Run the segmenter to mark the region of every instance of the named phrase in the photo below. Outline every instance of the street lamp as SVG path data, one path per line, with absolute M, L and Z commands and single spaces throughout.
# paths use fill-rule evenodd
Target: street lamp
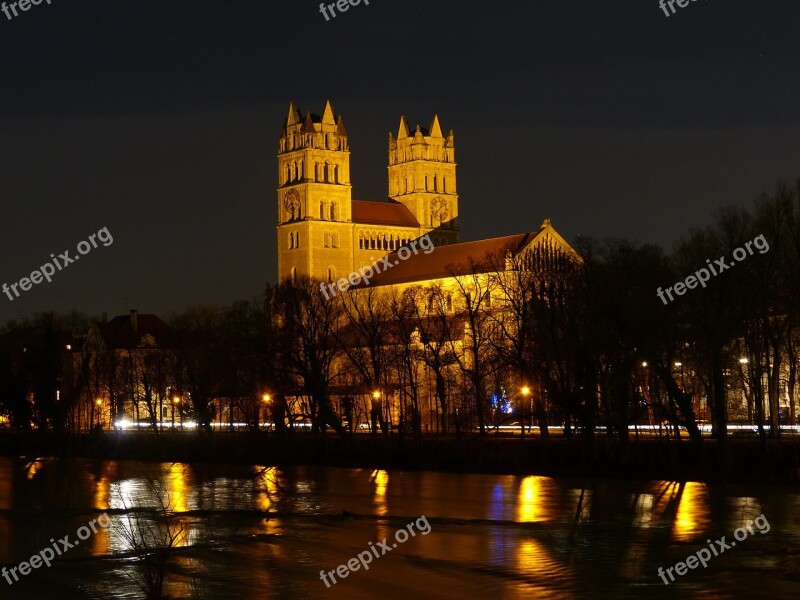
M 98 398 L 96 401 L 98 420 L 98 424 L 101 425 L 102 423 L 101 415 L 102 399 Z
M 172 428 L 174 432 L 174 421 L 175 409 L 179 410 L 180 398 L 181 397 L 175 396 L 173 399 L 173 410 L 171 411 L 172 415 Z M 182 417 L 181 419 L 181 429 L 182 427 Z
M 267 423 L 269 422 L 269 415 L 267 409 L 267 407 L 271 401 L 271 395 L 268 393 L 264 393 L 262 396 L 262 401 L 264 405 L 264 422 Z
M 521 393 L 523 397 L 522 409 L 521 419 L 520 417 L 521 425 L 521 434 L 524 438 L 525 429 L 524 431 L 524 414 L 525 398 L 530 396 L 531 392 L 530 388 L 526 385 L 521 388 Z M 531 423 L 530 427 L 532 430 L 532 398 L 531 400 L 530 413 Z

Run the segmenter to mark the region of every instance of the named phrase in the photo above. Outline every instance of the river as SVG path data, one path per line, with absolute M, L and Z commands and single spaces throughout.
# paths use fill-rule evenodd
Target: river
M 304 467 L 201 465 L 50 459 L 0 458 L 0 563 L 9 570 L 53 545 L 64 552 L 48 567 L 43 564 L 24 575 L 18 570 L 0 580 L 0 599 L 144 599 L 136 582 L 143 572 L 136 541 L 159 530 L 155 524 L 165 507 L 171 515 L 172 550 L 165 568 L 166 588 L 173 598 L 343 598 L 354 599 L 390 598 L 438 599 L 461 598 L 521 599 L 526 598 L 786 598 L 796 593 L 800 579 L 800 492 L 795 488 L 651 481 L 575 480 L 544 477 Z M 657 574 L 709 545 L 715 549 L 729 546 L 719 555 L 667 583 Z M 733 547 L 734 531 L 750 522 L 751 533 L 742 528 Z M 69 539 L 72 549 L 58 543 L 66 535 Z

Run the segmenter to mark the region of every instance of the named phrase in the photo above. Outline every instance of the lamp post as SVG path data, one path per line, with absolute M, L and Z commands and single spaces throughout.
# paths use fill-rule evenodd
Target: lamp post
M 268 421 L 268 406 L 271 401 L 271 395 L 268 393 L 264 393 L 262 396 L 262 401 L 264 405 L 264 419 L 265 425 Z
M 378 390 L 374 390 L 372 394 L 373 400 L 372 411 L 371 409 L 372 416 L 371 422 L 372 428 L 372 433 L 376 433 L 375 429 L 376 429 L 378 419 L 377 418 L 377 414 L 376 405 L 380 400 L 381 396 L 381 392 Z M 381 424 L 383 421 L 383 417 L 381 414 Z
M 180 404 L 180 397 L 176 396 L 173 399 L 172 422 L 172 429 L 174 432 L 174 418 L 175 412 L 176 410 L 180 410 L 179 406 Z M 181 430 L 182 428 L 182 416 L 180 420 L 181 424 Z
M 97 419 L 98 425 L 102 425 L 102 417 L 101 413 L 102 401 L 103 400 L 98 398 L 96 401 L 97 410 L 97 414 L 98 418 Z
M 530 395 L 530 389 L 527 385 L 522 387 L 520 391 L 524 400 L 521 403 L 521 413 L 520 417 L 521 429 L 521 435 L 524 439 L 525 432 L 524 421 L 524 410 L 526 402 L 526 398 Z M 531 416 L 532 414 L 532 406 L 531 408 Z

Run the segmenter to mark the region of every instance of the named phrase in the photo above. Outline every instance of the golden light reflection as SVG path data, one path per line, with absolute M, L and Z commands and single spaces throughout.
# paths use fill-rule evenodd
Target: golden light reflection
M 384 470 L 373 470 L 369 478 L 375 485 L 373 500 L 376 516 L 388 516 L 388 499 L 387 494 L 388 490 L 389 476 L 388 472 Z M 378 522 L 377 529 L 378 540 L 388 536 L 391 532 L 384 522 Z
M 547 520 L 552 517 L 552 513 L 545 502 L 545 498 L 552 497 L 552 479 L 542 476 L 527 476 L 522 480 L 517 501 L 517 509 L 516 520 L 522 522 L 534 522 Z
M 176 513 L 186 512 L 188 510 L 187 503 L 187 476 L 186 471 L 189 466 L 177 463 L 173 463 L 169 468 L 165 478 L 166 497 L 165 501 L 169 503 L 169 510 Z
M 108 529 L 95 525 L 97 531 L 93 535 L 91 539 L 92 541 L 92 553 L 96 556 L 107 555 L 110 551 L 110 538 Z M 101 522 L 105 522 L 105 518 L 101 518 Z M 113 519 L 110 515 L 108 519 Z
M 389 478 L 388 472 L 384 470 L 374 470 L 369 478 L 374 482 L 375 486 L 373 502 L 375 506 L 375 513 L 380 516 L 386 516 L 388 513 L 388 503 L 387 494 Z
M 705 484 L 697 482 L 687 482 L 678 486 L 679 502 L 674 523 L 673 538 L 679 541 L 690 541 L 703 534 L 710 522 L 708 503 L 708 490 Z
M 38 459 L 26 464 L 27 475 L 27 479 L 32 480 L 41 470 L 47 463 L 49 459 Z
M 526 597 L 534 597 L 538 599 L 550 599 L 563 598 L 563 593 L 550 586 L 548 582 L 561 580 L 566 576 L 563 565 L 555 560 L 543 543 L 530 538 L 519 540 L 515 552 L 515 560 L 517 569 L 524 575 L 526 579 L 541 580 L 543 585 L 526 586 Z
M 95 488 L 95 492 L 93 500 L 94 508 L 101 510 L 107 510 L 109 507 L 109 502 L 111 490 L 111 486 L 109 478 L 103 475 L 96 483 Z
M 256 482 L 257 489 L 256 506 L 259 510 L 265 511 L 276 510 L 279 508 L 279 503 L 282 499 L 281 492 L 281 483 L 282 473 L 278 467 L 254 466 L 253 471 L 257 473 Z M 280 520 L 273 518 L 265 518 L 260 521 L 257 533 L 269 534 L 273 535 L 282 533 Z M 279 545 L 276 546 L 282 556 L 282 550 Z

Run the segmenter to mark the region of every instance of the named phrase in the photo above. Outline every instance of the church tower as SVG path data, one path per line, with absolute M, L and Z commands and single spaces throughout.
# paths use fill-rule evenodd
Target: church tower
M 321 117 L 308 112 L 304 119 L 292 102 L 279 140 L 278 161 L 278 236 L 278 271 L 279 281 L 304 275 L 328 280 L 340 273 L 348 273 L 352 267 L 351 189 L 348 137 L 341 116 L 337 119 L 329 100 Z
M 397 138 L 389 133 L 389 194 L 390 198 L 405 205 L 417 219 L 424 233 L 428 233 L 437 245 L 457 243 L 459 234 L 458 221 L 458 198 L 456 184 L 456 169 L 453 130 L 444 138 L 437 115 L 433 119 L 430 129 L 426 130 L 417 125 L 413 135 L 409 130 L 405 117 L 401 117 Z

